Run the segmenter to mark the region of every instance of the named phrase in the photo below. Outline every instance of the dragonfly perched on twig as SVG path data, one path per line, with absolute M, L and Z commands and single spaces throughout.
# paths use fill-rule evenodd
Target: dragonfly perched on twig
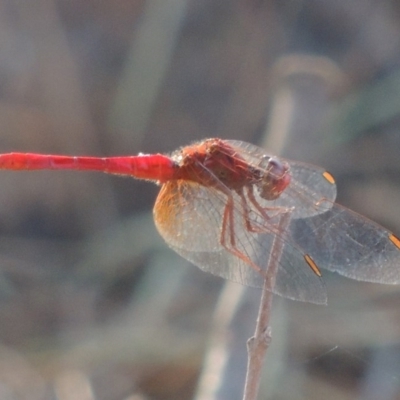
M 400 239 L 384 228 L 362 216 L 335 203 L 336 189 L 334 177 L 322 168 L 273 156 L 261 148 L 245 142 L 213 138 L 204 140 L 182 148 L 169 155 L 155 154 L 103 158 L 14 153 L 0 155 L 0 169 L 17 170 L 55 169 L 100 171 L 154 181 L 162 186 L 154 207 L 154 219 L 159 232 L 172 249 L 205 271 L 250 286 L 262 287 L 265 277 L 274 237 L 283 243 L 273 292 L 288 298 L 316 303 L 326 303 L 326 291 L 321 276 L 321 269 L 326 269 L 356 280 L 393 284 L 400 283 Z M 279 230 L 279 218 L 288 211 L 291 217 L 290 223 L 284 232 Z

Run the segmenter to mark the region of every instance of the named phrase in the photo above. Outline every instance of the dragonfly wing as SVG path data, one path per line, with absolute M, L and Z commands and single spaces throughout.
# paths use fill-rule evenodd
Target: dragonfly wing
M 280 262 L 280 266 L 277 273 L 275 287 L 275 292 L 280 295 L 291 299 L 319 304 L 327 304 L 327 297 L 326 288 L 323 279 L 315 274 L 314 272 L 306 262 L 303 254 L 298 249 L 287 242 L 285 244 Z
M 294 248 L 290 246 L 290 249 L 285 249 L 279 262 L 279 266 L 276 277 L 276 282 L 272 292 L 289 299 L 319 304 L 326 304 L 327 300 L 326 289 L 323 280 L 315 274 L 307 264 L 299 253 L 293 254 L 292 252 Z M 261 288 L 264 282 L 264 276 L 257 272 L 242 260 L 223 248 L 219 248 L 214 251 L 194 251 L 179 247 L 180 248 L 170 245 L 170 247 L 183 257 L 197 266 L 204 271 L 231 281 L 252 287 Z M 259 233 L 258 238 L 254 240 L 252 246 L 254 247 L 267 245 Z M 268 257 L 265 258 L 264 264 L 258 266 L 267 268 L 268 264 Z
M 319 267 L 336 272 L 349 278 L 364 281 L 393 284 L 400 284 L 400 241 L 393 234 L 377 224 L 335 203 L 326 213 L 305 219 L 292 221 L 290 228 L 293 240 L 306 252 L 310 254 Z
M 160 233 L 171 248 L 204 271 L 211 273 L 229 280 L 253 287 L 263 287 L 265 275 L 258 272 L 241 258 L 234 254 L 221 244 L 222 217 L 226 202 L 226 197 L 216 190 L 211 188 L 205 188 L 189 182 L 177 181 L 170 181 L 163 186 L 157 199 L 154 209 L 155 222 Z M 275 286 L 273 292 L 282 296 L 293 299 L 321 304 L 326 303 L 326 292 L 323 282 L 307 265 L 301 252 L 286 241 L 286 236 L 278 236 L 277 240 L 284 240 L 284 246 L 277 273 Z M 245 227 L 243 217 L 240 212 L 241 208 L 239 196 L 234 195 L 234 220 L 235 246 L 238 251 L 266 272 L 270 261 L 269 256 L 275 235 L 265 224 L 260 215 L 254 212 L 249 215 L 252 226 L 259 228 L 260 233 L 249 232 Z M 275 215 L 267 224 L 278 224 L 279 215 Z
M 336 186 L 332 176 L 322 168 L 316 166 L 289 160 L 272 156 L 263 149 L 257 146 L 247 143 L 239 141 L 225 140 L 229 145 L 237 151 L 238 155 L 247 161 L 253 168 L 259 168 L 261 160 L 266 156 L 273 157 L 283 162 L 287 163 L 290 167 L 291 182 L 283 192 L 276 200 L 270 201 L 257 197 L 258 202 L 264 207 L 278 207 L 286 209 L 292 209 L 292 219 L 304 218 L 323 213 L 327 211 L 327 207 L 331 206 L 336 198 Z M 320 202 L 325 199 L 330 202 Z
M 287 188 L 275 202 L 277 207 L 284 205 L 289 208 L 293 208 L 292 215 L 292 219 L 305 218 L 323 213 L 332 205 L 336 198 L 337 191 L 336 186 L 330 175 L 323 169 L 314 166 L 296 162 L 288 161 L 290 167 L 291 181 Z M 320 201 L 322 200 L 328 200 L 328 202 Z
M 222 195 L 214 194 L 215 190 L 187 181 L 175 181 L 168 182 L 163 185 L 155 203 L 154 210 L 154 219 L 158 230 L 166 242 L 174 249 L 184 248 L 193 251 L 214 251 L 220 242 L 221 230 L 221 218 L 226 202 Z

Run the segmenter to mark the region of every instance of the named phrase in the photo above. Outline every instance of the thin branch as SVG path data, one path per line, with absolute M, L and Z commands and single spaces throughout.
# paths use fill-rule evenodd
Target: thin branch
M 248 362 L 245 386 L 243 400 L 256 400 L 258 394 L 260 383 L 262 369 L 266 352 L 271 340 L 271 329 L 269 326 L 269 322 L 272 306 L 273 290 L 275 283 L 277 272 L 284 245 L 284 242 L 275 235 L 270 255 L 267 272 L 264 282 L 257 321 L 255 332 L 254 336 L 248 340 Z M 291 216 L 290 211 L 281 215 L 278 228 L 279 232 L 285 232 L 289 225 Z

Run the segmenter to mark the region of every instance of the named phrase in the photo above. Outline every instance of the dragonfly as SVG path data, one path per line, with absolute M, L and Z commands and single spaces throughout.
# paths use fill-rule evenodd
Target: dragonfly
M 65 170 L 98 171 L 152 181 L 161 186 L 153 211 L 156 228 L 168 245 L 180 255 L 206 272 L 252 287 L 262 287 L 268 272 L 273 244 L 279 241 L 282 250 L 277 261 L 278 267 L 272 292 L 290 299 L 320 304 L 327 303 L 326 287 L 323 282 L 321 268 L 356 280 L 388 284 L 400 284 L 400 239 L 388 230 L 360 215 L 336 203 L 336 185 L 333 176 L 323 168 L 274 156 L 259 147 L 242 141 L 213 138 L 200 141 L 179 149 L 169 155 L 140 153 L 134 156 L 98 157 L 51 155 L 28 153 L 9 153 L 0 155 L 0 170 Z M 290 213 L 290 222 L 282 232 L 279 222 L 285 213 Z

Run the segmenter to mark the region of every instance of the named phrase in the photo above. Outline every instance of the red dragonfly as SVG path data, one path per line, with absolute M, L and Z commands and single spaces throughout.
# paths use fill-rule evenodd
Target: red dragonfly
M 259 147 L 244 142 L 214 138 L 205 140 L 177 150 L 169 156 L 160 154 L 105 158 L 13 153 L 0 155 L 0 169 L 13 170 L 63 169 L 100 171 L 154 181 L 162 186 L 154 208 L 154 219 L 159 232 L 172 249 L 205 271 L 250 286 L 261 287 L 264 282 L 274 239 L 279 240 L 283 248 L 280 258 L 273 292 L 287 298 L 316 303 L 326 303 L 326 291 L 321 276 L 320 267 L 357 280 L 393 284 L 400 283 L 400 239 L 389 231 L 367 219 L 335 203 L 336 189 L 334 178 L 322 168 L 272 156 Z M 290 223 L 285 231 L 280 231 L 279 222 L 282 214 L 290 212 Z

